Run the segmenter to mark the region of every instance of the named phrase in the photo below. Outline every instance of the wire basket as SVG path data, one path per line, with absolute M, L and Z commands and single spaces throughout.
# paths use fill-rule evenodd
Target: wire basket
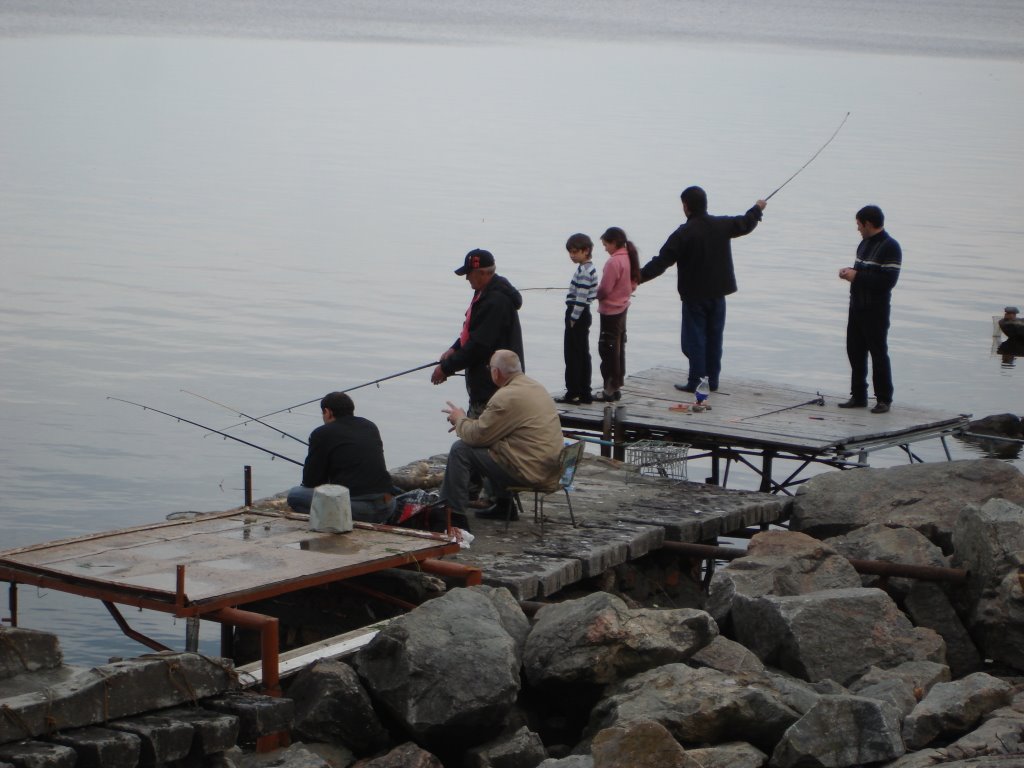
M 677 443 L 654 440 L 642 440 L 626 446 L 626 481 L 639 477 L 661 478 L 676 481 L 687 481 L 687 456 L 690 445 L 685 443 Z

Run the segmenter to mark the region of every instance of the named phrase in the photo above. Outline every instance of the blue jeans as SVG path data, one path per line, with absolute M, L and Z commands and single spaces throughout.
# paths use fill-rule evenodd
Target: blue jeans
M 724 296 L 719 298 L 696 301 L 683 301 L 682 306 L 681 349 L 689 364 L 687 386 L 695 388 L 702 378 L 707 375 L 711 389 L 718 389 L 723 349 L 723 338 L 726 315 L 726 301 Z
M 440 490 L 440 497 L 456 512 L 464 513 L 468 507 L 470 478 L 473 473 L 478 473 L 491 483 L 493 497 L 500 498 L 507 495 L 505 491 L 506 487 L 526 484 L 523 480 L 513 475 L 492 458 L 487 447 L 472 447 L 457 439 L 449 451 L 444 480 Z
M 351 511 L 353 520 L 372 523 L 386 523 L 395 510 L 395 502 L 390 494 L 386 497 L 381 494 L 366 494 L 350 497 Z M 309 514 L 315 488 L 300 486 L 290 488 L 287 498 L 288 505 L 296 512 Z

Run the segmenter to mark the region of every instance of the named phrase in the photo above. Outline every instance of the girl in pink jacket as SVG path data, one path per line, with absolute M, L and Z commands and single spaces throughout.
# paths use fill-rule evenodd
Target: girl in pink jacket
M 602 276 L 597 290 L 598 310 L 600 321 L 598 348 L 603 385 L 602 391 L 594 395 L 595 400 L 605 402 L 620 401 L 625 369 L 626 317 L 631 295 L 639 283 L 640 271 L 638 251 L 620 227 L 610 227 L 601 236 L 602 244 L 610 257 L 603 267 Z

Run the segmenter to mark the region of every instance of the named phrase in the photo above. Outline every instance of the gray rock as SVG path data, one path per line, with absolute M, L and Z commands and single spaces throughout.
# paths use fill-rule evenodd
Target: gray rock
M 207 711 L 200 708 L 176 708 L 160 711 L 160 715 L 189 724 L 193 730 L 193 740 L 191 756 L 213 755 L 231 749 L 236 743 L 239 731 L 239 720 L 237 716 Z
M 390 622 L 355 657 L 354 664 L 371 697 L 421 743 L 449 748 L 474 746 L 496 736 L 516 700 L 520 685 L 520 658 L 516 642 L 505 630 L 500 612 L 485 591 L 464 588 L 451 591 Z
M 572 755 L 562 758 L 549 758 L 538 765 L 537 768 L 594 768 L 594 763 L 593 758 L 589 755 Z
M 225 693 L 224 695 L 205 699 L 202 704 L 205 709 L 237 716 L 239 721 L 238 743 L 245 745 L 253 745 L 261 737 L 277 733 L 288 732 L 292 729 L 294 718 L 294 703 L 292 699 L 259 694 L 251 691 Z
M 895 527 L 879 523 L 870 523 L 847 534 L 828 539 L 827 543 L 846 558 L 945 568 L 949 566 L 949 561 L 939 548 L 915 529 L 904 527 Z M 888 592 L 900 604 L 914 585 L 921 582 L 913 579 L 894 577 L 882 577 L 865 574 L 860 576 L 863 586 L 881 588 Z
M 300 743 L 294 743 L 289 746 L 266 753 L 237 753 L 233 750 L 227 754 L 233 764 L 239 768 L 332 768 L 332 763 L 307 745 Z
M 940 735 L 957 736 L 966 733 L 986 714 L 1009 703 L 1012 698 L 1012 687 L 1006 682 L 985 673 L 978 672 L 956 681 L 936 684 L 907 717 L 903 725 L 903 737 L 908 749 L 921 749 Z
M 360 760 L 350 768 L 445 768 L 437 757 L 411 742 L 407 742 L 393 749 L 385 755 L 375 758 Z
M 531 624 L 519 604 L 508 589 L 501 587 L 493 587 L 485 585 L 481 585 L 473 588 L 489 598 L 497 609 L 501 623 L 507 633 L 515 640 L 518 651 L 521 655 L 531 628 Z
M 464 768 L 533 768 L 547 757 L 547 753 L 539 736 L 524 726 L 510 734 L 502 736 L 486 744 L 468 750 L 464 760 Z
M 752 598 L 764 595 L 794 595 L 833 589 L 862 586 L 860 577 L 845 557 L 839 554 L 829 545 L 804 534 L 784 531 L 770 531 L 757 534 L 751 539 L 746 555 L 733 561 L 725 568 L 715 573 L 710 584 L 707 607 L 713 618 L 723 627 L 727 626 L 733 603 L 737 595 Z
M 50 736 L 45 740 L 74 749 L 77 756 L 76 766 L 102 766 L 102 768 L 134 768 L 138 763 L 141 749 L 139 736 L 127 732 L 97 727 L 88 727 L 60 732 Z
M 905 681 L 894 678 L 889 678 L 870 685 L 860 687 L 856 695 L 886 703 L 894 707 L 897 711 L 901 722 L 914 708 L 918 702 L 914 687 Z
M 544 607 L 537 613 L 536 622 L 527 639 L 524 660 L 525 673 L 532 685 L 583 683 L 605 685 L 659 665 L 686 660 L 718 635 L 717 626 L 706 612 L 694 609 L 629 609 L 620 598 L 599 591 L 579 599 Z
M 707 748 L 691 749 L 687 750 L 687 755 L 703 768 L 761 768 L 768 763 L 768 756 L 752 745 L 742 742 L 734 742 Z
M 976 728 L 942 750 L 945 755 L 961 760 L 991 756 L 1007 755 L 1024 756 L 1024 714 L 1008 708 L 1001 708 L 994 711 Z
M 734 641 L 719 635 L 689 658 L 688 664 L 696 668 L 707 667 L 726 673 L 743 674 L 760 674 L 765 672 L 765 667 L 758 657 L 743 645 Z
M 286 691 L 295 704 L 294 734 L 305 740 L 342 744 L 358 755 L 370 755 L 391 746 L 390 737 L 374 710 L 369 696 L 352 667 L 342 661 L 323 661 L 303 669 Z
M 625 766 L 632 768 L 702 768 L 699 764 L 688 758 L 685 751 L 664 726 L 654 721 L 639 721 L 620 726 L 616 726 L 602 730 L 594 738 L 591 745 L 594 768 L 621 768 Z
M 845 685 L 856 679 L 873 665 L 888 667 L 912 660 L 944 661 L 944 644 L 933 630 L 913 627 L 887 594 L 877 589 L 853 588 L 786 597 L 766 596 L 751 600 L 738 598 L 732 611 L 737 640 L 752 650 L 764 663 L 809 681 L 831 679 Z
M 797 722 L 787 730 L 774 751 L 770 763 L 773 768 L 844 768 L 895 759 L 904 754 L 905 750 L 900 734 L 899 713 L 888 704 L 871 699 L 855 696 L 825 696 Z
M 57 636 L 50 633 L 14 627 L 4 627 L 0 624 L 0 680 L 7 679 L 23 673 L 56 668 L 63 663 L 63 656 Z
M 1024 504 L 1024 476 L 1012 466 L 992 458 L 948 462 L 918 463 L 884 469 L 859 469 L 852 471 L 823 473 L 812 478 L 800 487 L 794 499 L 790 524 L 792 530 L 802 531 L 818 538 L 837 536 L 874 522 L 916 529 L 945 552 L 951 552 L 952 530 L 964 506 L 969 503 L 980 504 L 992 498 L 1002 498 Z
M 951 678 L 950 671 L 947 665 L 929 661 L 911 661 L 887 668 L 871 667 L 855 682 L 850 684 L 850 692 L 859 694 L 864 688 L 892 679 L 897 679 L 907 684 L 914 692 L 915 697 L 920 701 L 937 682 L 948 682 Z
M 984 655 L 1024 671 L 1024 586 L 1020 583 L 1019 570 L 1024 564 L 1024 507 L 1002 499 L 993 499 L 980 506 L 970 505 L 965 508 L 953 533 L 954 563 L 971 571 L 967 585 L 956 597 L 957 606 L 979 648 Z
M 983 661 L 974 643 L 952 605 L 946 593 L 938 584 L 919 580 L 909 589 L 904 599 L 904 610 L 916 626 L 932 629 L 942 637 L 946 647 L 946 661 L 954 677 L 962 677 L 980 669 Z
M 590 738 L 603 729 L 648 720 L 659 722 L 681 743 L 715 743 L 735 738 L 737 734 L 764 751 L 771 751 L 787 728 L 799 719 L 799 714 L 785 703 L 783 696 L 761 677 L 746 675 L 728 675 L 708 668 L 694 669 L 685 664 L 675 662 L 637 675 L 616 687 L 613 694 L 600 701 L 592 712 L 586 735 Z

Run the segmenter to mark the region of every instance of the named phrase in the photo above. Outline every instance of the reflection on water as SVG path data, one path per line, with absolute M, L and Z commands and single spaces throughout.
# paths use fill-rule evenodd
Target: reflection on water
M 1002 368 L 1012 368 L 1016 366 L 1016 357 L 1024 357 L 1024 339 L 1006 339 L 997 346 L 997 354 L 1000 356 Z

